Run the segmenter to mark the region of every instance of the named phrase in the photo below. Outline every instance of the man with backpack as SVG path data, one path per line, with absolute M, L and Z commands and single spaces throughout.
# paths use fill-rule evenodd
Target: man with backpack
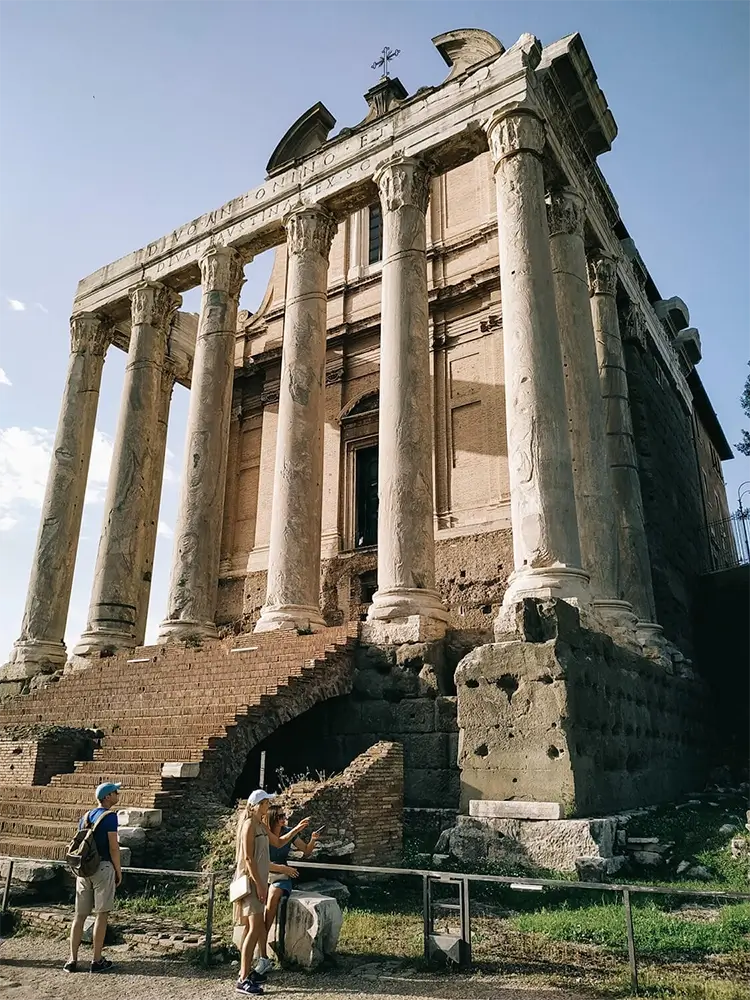
M 96 788 L 97 806 L 80 819 L 77 833 L 68 848 L 67 860 L 76 877 L 75 915 L 70 934 L 70 958 L 63 967 L 66 972 L 73 973 L 78 971 L 77 958 L 86 918 L 93 912 L 95 916 L 93 931 L 93 957 L 90 968 L 91 973 L 107 972 L 112 968 L 113 963 L 102 956 L 103 947 L 109 912 L 113 909 L 116 889 L 122 881 L 122 873 L 117 829 L 118 825 L 116 809 L 121 783 L 105 782 Z

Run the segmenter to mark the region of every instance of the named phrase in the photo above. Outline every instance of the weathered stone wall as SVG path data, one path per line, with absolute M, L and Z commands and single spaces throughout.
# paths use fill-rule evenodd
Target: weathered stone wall
M 567 815 L 583 816 L 670 800 L 701 784 L 706 762 L 706 689 L 688 668 L 646 658 L 614 644 L 609 636 L 580 627 L 577 611 L 563 602 L 524 601 L 519 623 L 521 640 L 479 646 L 460 662 L 456 674 L 460 734 L 461 800 L 463 807 L 473 798 L 561 802 Z
M 283 792 L 278 801 L 289 811 L 291 826 L 305 816 L 311 816 L 310 831 L 325 826 L 321 836 L 321 854 L 347 858 L 352 864 L 391 864 L 401 859 L 403 839 L 404 776 L 403 750 L 399 743 L 379 742 L 357 757 L 342 773 L 321 782 L 306 781 L 294 784 Z
M 459 776 L 457 764 L 458 738 L 455 697 L 452 686 L 452 672 L 461 656 L 482 637 L 468 632 L 464 638 L 454 633 L 446 642 L 385 647 L 359 646 L 355 652 L 355 670 L 352 694 L 326 701 L 287 723 L 252 751 L 235 794 L 243 796 L 256 786 L 261 750 L 266 750 L 267 787 L 275 787 L 277 769 L 288 775 L 319 771 L 328 774 L 343 770 L 355 757 L 380 740 L 396 740 L 403 747 L 405 807 L 419 807 L 455 809 L 458 804 Z
M 703 560 L 704 530 L 705 522 L 701 480 L 691 418 L 655 357 L 633 343 L 626 343 L 625 350 L 628 386 L 630 397 L 658 623 L 663 626 L 666 636 L 688 655 L 692 655 L 694 642 L 691 621 L 692 605 Z
M 68 727 L 67 726 L 17 726 L 0 729 L 0 787 L 46 785 L 53 775 L 72 771 L 76 760 L 91 759 L 95 742 L 91 731 Z

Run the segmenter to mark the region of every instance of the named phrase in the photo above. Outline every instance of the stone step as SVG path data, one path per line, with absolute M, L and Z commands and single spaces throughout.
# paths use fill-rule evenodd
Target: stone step
M 4 813 L 5 803 L 24 802 L 33 802 L 49 804 L 73 805 L 91 808 L 94 804 L 94 793 L 95 785 L 77 786 L 46 785 L 42 786 L 12 786 L 0 787 L 0 801 L 3 805 Z M 122 808 L 135 807 L 151 808 L 159 804 L 156 800 L 165 795 L 163 791 L 155 792 L 147 789 L 123 788 L 120 794 L 119 803 Z
M 2 817 L 0 821 L 0 839 L 7 837 L 40 839 L 44 841 L 51 840 L 63 840 L 67 842 L 74 836 L 77 821 L 67 822 L 56 819 L 44 819 L 20 817 L 10 818 Z
M 65 855 L 66 848 L 70 838 L 64 841 L 50 841 L 25 837 L 15 837 L 0 835 L 0 854 L 12 857 L 24 857 L 62 860 Z
M 108 766 L 118 766 L 142 762 L 150 764 L 154 762 L 162 763 L 166 761 L 201 761 L 204 756 L 204 748 L 183 746 L 182 748 L 168 747 L 160 749 L 150 750 L 141 748 L 133 749 L 114 748 L 107 745 L 101 749 L 94 751 L 93 762 L 106 761 Z
M 143 788 L 143 789 L 162 790 L 161 775 L 161 767 L 156 767 L 153 773 L 147 774 L 124 773 L 120 770 L 105 771 L 77 771 L 70 774 L 56 775 L 52 780 L 55 787 L 79 787 L 89 789 L 93 799 L 93 790 L 100 784 L 106 781 L 118 781 L 132 789 Z

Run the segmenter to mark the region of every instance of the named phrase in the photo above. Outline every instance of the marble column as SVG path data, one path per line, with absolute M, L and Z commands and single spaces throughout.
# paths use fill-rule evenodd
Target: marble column
M 583 569 L 589 574 L 593 607 L 604 617 L 634 625 L 631 605 L 619 598 L 617 583 L 618 569 L 618 550 L 613 498 L 607 454 L 603 404 L 599 382 L 599 371 L 590 303 L 584 236 L 585 209 L 583 198 L 570 187 L 552 191 L 547 208 L 554 288 L 561 344 L 580 549 Z
M 319 602 L 324 440 L 327 280 L 329 251 L 337 223 L 326 210 L 316 206 L 294 210 L 286 219 L 288 262 L 276 447 L 266 598 L 255 632 L 283 629 L 320 630 L 324 625 Z
M 159 629 L 159 641 L 216 637 L 215 616 L 232 396 L 238 300 L 244 279 L 242 257 L 234 248 L 210 247 L 201 260 L 202 292 L 201 308 L 192 373 L 182 480 L 175 534 L 167 614 Z
M 443 623 L 448 617 L 435 586 L 432 404 L 426 254 L 426 211 L 429 197 L 430 175 L 423 163 L 416 159 L 398 157 L 385 164 L 374 177 L 379 188 L 383 223 L 382 294 L 380 352 L 378 564 L 378 587 L 367 615 L 371 621 L 395 622 L 415 616 Z
M 559 598 L 585 604 L 589 602 L 589 579 L 581 565 L 559 329 L 556 311 L 541 155 L 545 139 L 544 124 L 537 112 L 523 105 L 514 105 L 496 112 L 486 128 L 495 169 L 501 285 L 508 455 L 514 556 L 514 567 L 503 602 L 508 608 L 524 597 Z
M 82 313 L 71 317 L 71 350 L 64 392 L 42 510 L 40 527 L 32 567 L 20 637 L 14 645 L 8 663 L 0 669 L 0 680 L 23 680 L 41 672 L 53 671 L 65 664 L 66 654 L 64 640 L 92 446 L 104 358 L 112 333 L 111 324 L 98 314 Z
M 619 559 L 617 587 L 618 595 L 630 602 L 638 619 L 637 630 L 642 637 L 661 632 L 661 627 L 655 624 L 655 608 L 648 547 L 637 463 L 624 356 L 616 300 L 616 259 L 600 249 L 589 255 L 588 270 L 591 310 L 598 361 L 600 389 L 604 404 L 607 451 L 613 495 Z
M 167 442 L 159 438 L 158 418 L 162 400 L 162 372 L 167 349 L 168 332 L 175 312 L 181 303 L 181 297 L 163 284 L 144 280 L 131 291 L 131 334 L 119 417 L 114 446 L 87 625 L 73 651 L 73 657 L 90 657 L 136 646 L 137 605 L 140 594 L 149 524 L 153 506 L 153 493 L 160 492 L 161 480 L 156 481 L 155 472 Z
M 140 590 L 136 605 L 137 612 L 135 634 L 135 646 L 143 645 L 146 632 L 159 519 L 159 515 L 166 457 L 169 416 L 173 391 L 176 380 L 176 371 L 170 359 L 166 358 L 161 374 L 161 389 L 156 422 L 155 446 L 153 465 L 153 479 L 154 487 L 151 492 L 150 500 L 151 508 L 146 520 L 146 537 L 143 548 L 142 570 L 140 574 Z

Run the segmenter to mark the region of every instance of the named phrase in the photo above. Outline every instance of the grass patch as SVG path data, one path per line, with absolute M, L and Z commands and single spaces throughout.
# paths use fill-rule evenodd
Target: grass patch
M 347 909 L 344 914 L 344 919 L 337 951 L 342 955 L 362 957 L 369 956 L 402 958 L 415 960 L 423 958 L 423 922 L 421 914 L 376 912 L 358 909 Z
M 750 951 L 750 904 L 727 905 L 721 908 L 715 920 L 693 920 L 663 910 L 651 899 L 633 906 L 633 919 L 636 947 L 639 955 L 668 958 L 683 957 L 698 958 L 709 954 Z M 541 934 L 552 940 L 593 944 L 623 953 L 627 946 L 623 907 L 615 904 L 598 904 L 577 908 L 563 906 L 554 910 L 542 909 L 535 913 L 525 913 L 513 918 L 510 923 L 519 930 Z

